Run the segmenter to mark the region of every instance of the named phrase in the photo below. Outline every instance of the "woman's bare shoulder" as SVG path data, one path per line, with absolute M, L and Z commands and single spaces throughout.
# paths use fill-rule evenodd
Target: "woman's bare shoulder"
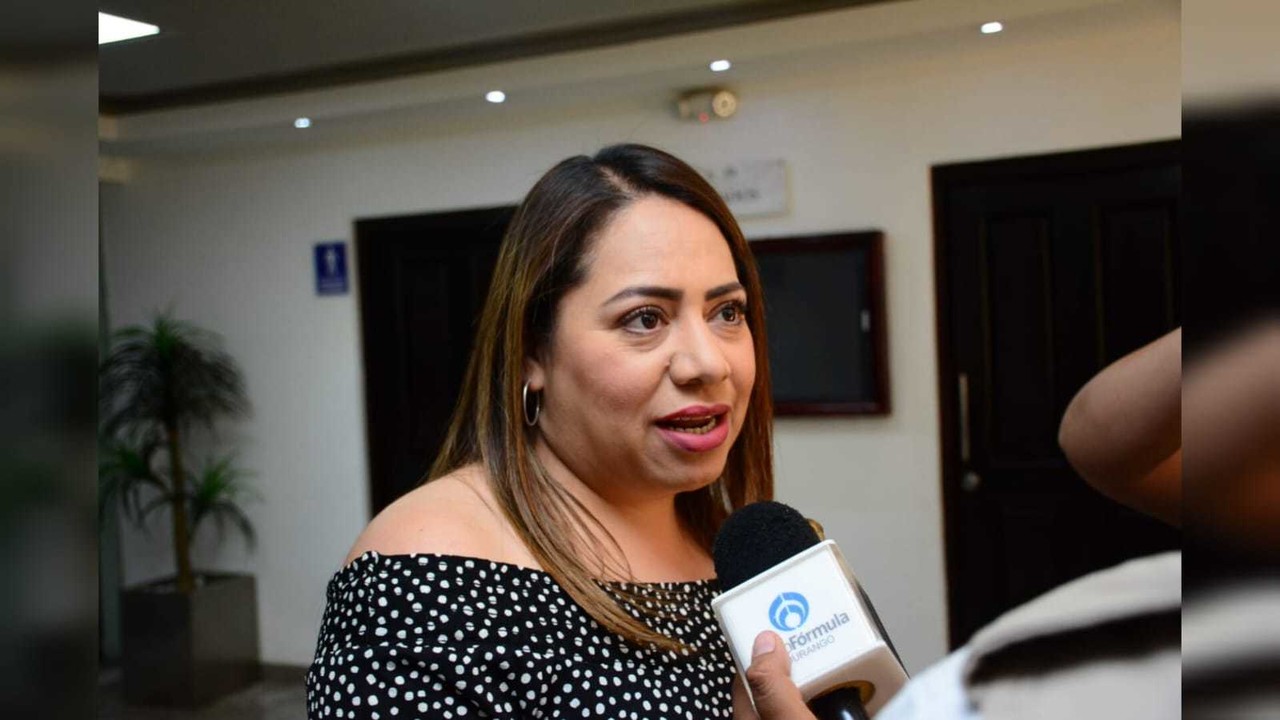
M 422 553 L 446 554 L 513 562 L 510 539 L 515 536 L 491 496 L 484 470 L 478 465 L 466 466 L 412 490 L 389 505 L 374 518 L 357 539 L 344 562 L 344 567 L 366 552 L 373 551 L 383 555 Z

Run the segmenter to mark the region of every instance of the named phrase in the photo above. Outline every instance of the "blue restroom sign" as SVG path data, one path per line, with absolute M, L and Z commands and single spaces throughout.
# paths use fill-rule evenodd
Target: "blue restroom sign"
M 335 242 L 317 243 L 314 247 L 314 263 L 316 282 L 316 291 L 318 295 L 333 295 L 346 294 L 348 290 L 348 268 L 346 258 L 345 242 L 340 241 Z

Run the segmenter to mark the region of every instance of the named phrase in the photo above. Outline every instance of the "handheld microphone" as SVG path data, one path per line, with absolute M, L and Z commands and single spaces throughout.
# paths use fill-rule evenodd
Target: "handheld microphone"
M 822 541 L 809 522 L 794 509 L 777 502 L 756 502 L 737 511 L 724 522 L 713 544 L 713 558 L 722 593 L 711 603 L 740 673 L 745 677 L 754 640 L 764 629 L 778 632 L 791 659 L 791 676 L 810 708 L 820 720 L 862 720 L 874 714 L 907 682 L 907 675 L 870 602 L 852 574 L 834 540 Z

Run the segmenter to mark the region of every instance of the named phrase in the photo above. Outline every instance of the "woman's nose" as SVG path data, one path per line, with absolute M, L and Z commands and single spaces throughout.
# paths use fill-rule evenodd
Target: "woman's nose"
M 731 368 L 718 340 L 705 322 L 686 323 L 678 332 L 669 363 L 668 371 L 676 385 L 703 384 L 711 384 L 723 381 L 729 377 Z

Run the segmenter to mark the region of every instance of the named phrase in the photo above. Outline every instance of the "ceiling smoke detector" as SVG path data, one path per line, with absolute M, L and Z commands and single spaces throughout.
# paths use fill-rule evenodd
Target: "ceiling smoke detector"
M 732 91 L 722 88 L 702 88 L 683 93 L 676 100 L 677 115 L 682 119 L 705 123 L 712 120 L 728 118 L 735 114 L 739 103 L 737 96 Z

